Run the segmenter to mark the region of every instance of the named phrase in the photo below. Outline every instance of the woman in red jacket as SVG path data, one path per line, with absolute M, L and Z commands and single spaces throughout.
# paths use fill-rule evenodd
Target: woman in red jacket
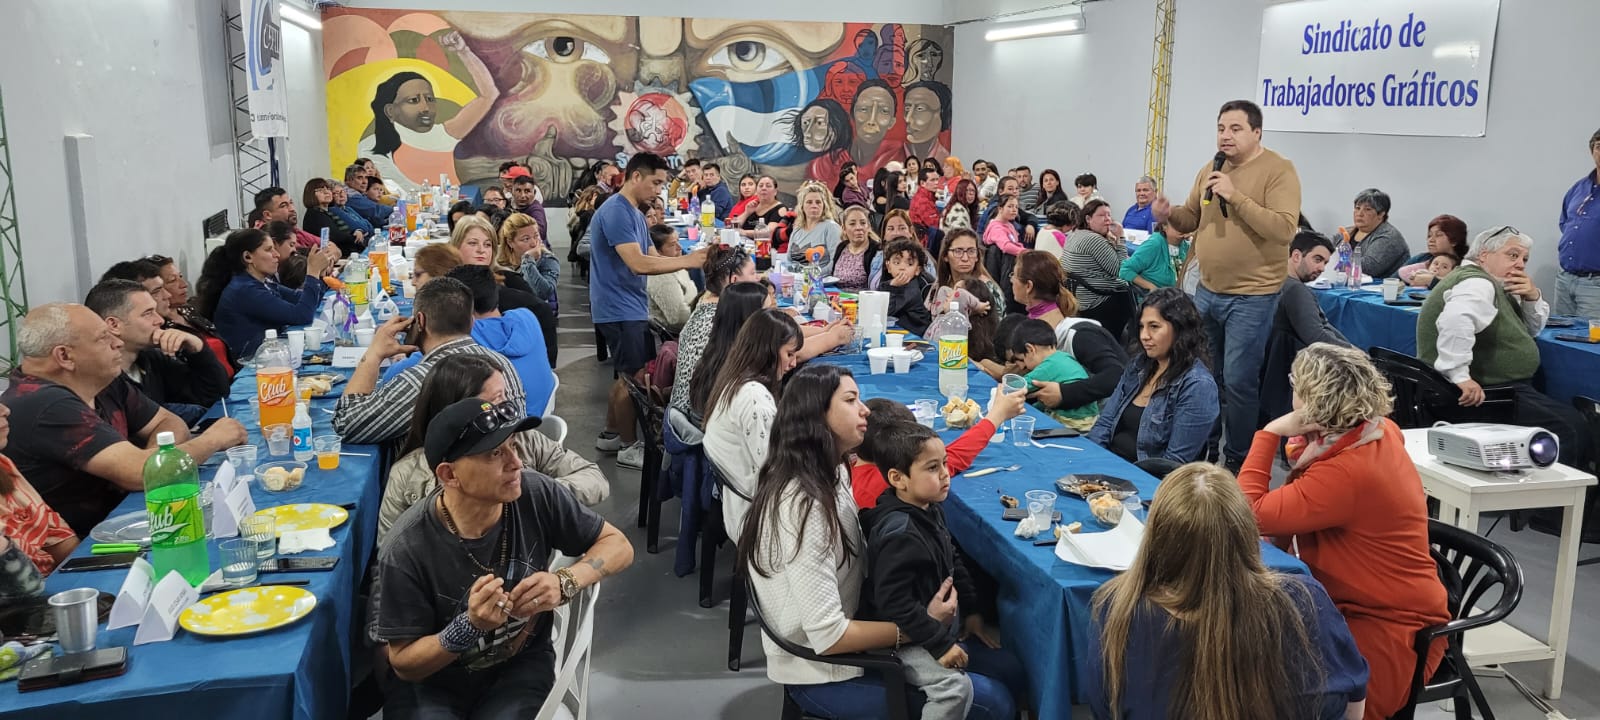
M 1413 638 L 1419 629 L 1450 620 L 1447 598 L 1429 553 L 1427 506 L 1422 485 L 1398 427 L 1386 417 L 1392 409 L 1390 385 L 1361 351 L 1318 342 L 1301 351 L 1292 365 L 1293 411 L 1259 430 L 1239 477 L 1240 487 L 1250 502 L 1261 532 L 1298 555 L 1325 587 L 1340 610 L 1371 670 L 1365 716 L 1370 720 L 1390 717 L 1406 702 L 1416 661 Z M 1269 491 L 1271 468 L 1282 437 L 1302 438 L 1305 443 L 1291 442 L 1292 470 L 1283 487 Z M 1437 667 L 1445 648 L 1441 641 L 1429 650 L 1428 673 Z

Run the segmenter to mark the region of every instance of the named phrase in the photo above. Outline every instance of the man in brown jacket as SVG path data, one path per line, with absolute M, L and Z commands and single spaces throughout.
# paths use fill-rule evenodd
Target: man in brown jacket
M 1194 248 L 1201 276 L 1195 302 L 1204 320 L 1211 347 L 1213 367 L 1223 391 L 1224 454 L 1228 467 L 1238 470 L 1257 430 L 1260 372 L 1277 301 L 1287 270 L 1284 260 L 1296 232 L 1301 203 L 1301 185 L 1292 162 L 1261 145 L 1262 113 L 1257 104 L 1243 99 L 1223 104 L 1217 122 L 1218 150 L 1225 160 L 1218 171 L 1208 164 L 1198 174 L 1186 202 L 1175 207 L 1163 195 L 1155 200 L 1152 210 L 1157 222 L 1169 222 L 1177 232 L 1194 232 Z M 1203 199 L 1209 189 L 1213 198 Z

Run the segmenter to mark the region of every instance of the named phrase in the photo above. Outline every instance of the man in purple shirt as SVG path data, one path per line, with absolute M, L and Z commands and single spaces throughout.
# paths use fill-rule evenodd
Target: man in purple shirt
M 1554 305 L 1554 313 L 1600 319 L 1600 207 L 1595 207 L 1600 191 L 1600 129 L 1590 137 L 1588 148 L 1596 168 L 1574 184 L 1563 199 L 1559 219 L 1560 236 L 1558 254 L 1561 270 L 1558 275 Z

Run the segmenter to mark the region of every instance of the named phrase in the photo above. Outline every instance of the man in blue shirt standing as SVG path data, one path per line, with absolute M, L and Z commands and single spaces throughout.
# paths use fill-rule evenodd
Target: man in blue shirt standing
M 1600 320 L 1600 207 L 1594 206 L 1600 191 L 1600 129 L 1589 140 L 1589 149 L 1596 168 L 1581 179 L 1566 193 L 1562 203 L 1559 219 L 1560 236 L 1558 253 L 1561 270 L 1558 274 L 1554 310 L 1555 314 L 1576 315 Z
M 1135 187 L 1136 203 L 1127 210 L 1122 221 L 1123 228 L 1148 232 L 1154 232 L 1156 223 L 1151 211 L 1151 207 L 1156 196 L 1155 180 L 1148 176 L 1142 176 L 1136 183 Z
M 703 203 L 708 198 L 714 203 L 716 217 L 723 218 L 730 216 L 734 202 L 730 191 L 720 175 L 720 166 L 715 163 L 707 162 L 702 165 L 701 174 L 701 187 L 697 194 Z
M 638 153 L 627 162 L 623 187 L 598 207 L 590 224 L 591 249 L 590 294 L 592 320 L 605 343 L 619 373 L 633 375 L 655 355 L 648 327 L 648 307 L 645 277 L 700 267 L 706 258 L 706 248 L 673 259 L 650 253 L 651 242 L 641 208 L 660 195 L 667 181 L 668 166 L 663 158 L 651 153 Z M 642 468 L 643 447 L 637 440 L 632 407 L 626 384 L 620 378 L 611 389 L 605 429 L 595 445 L 601 452 L 618 452 L 618 464 L 627 467 Z

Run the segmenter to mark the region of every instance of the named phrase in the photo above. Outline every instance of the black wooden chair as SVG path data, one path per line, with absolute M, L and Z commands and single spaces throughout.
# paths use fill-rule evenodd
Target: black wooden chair
M 760 599 L 752 585 L 747 590 L 750 600 L 749 605 L 766 636 L 786 652 L 802 659 L 814 662 L 854 667 L 877 672 L 884 685 L 888 711 L 887 720 L 907 720 L 911 718 L 905 673 L 900 661 L 892 652 L 885 650 L 860 653 L 846 653 L 823 656 L 774 634 L 762 612 Z M 781 720 L 802 720 L 807 717 L 799 705 L 792 699 L 786 685 Z
M 1572 403 L 1583 415 L 1590 440 L 1589 466 L 1587 470 L 1592 474 L 1600 474 L 1600 400 L 1580 395 L 1573 398 Z M 1588 543 L 1600 542 L 1600 518 L 1595 515 L 1600 512 L 1600 491 L 1595 487 L 1590 487 L 1587 493 L 1582 541 Z M 1600 563 L 1600 556 L 1579 561 L 1580 567 Z
M 1452 699 L 1456 720 L 1471 720 L 1475 704 L 1485 720 L 1494 720 L 1494 715 L 1464 655 L 1463 640 L 1466 631 L 1503 621 L 1520 602 L 1523 586 L 1522 570 L 1513 557 L 1505 548 L 1477 534 L 1436 520 L 1429 520 L 1430 549 L 1441 581 L 1446 588 L 1452 620 L 1440 626 L 1424 628 L 1417 633 L 1414 646 L 1418 655 L 1409 702 L 1390 720 L 1412 720 L 1418 704 Z M 1437 638 L 1446 638 L 1446 653 L 1431 678 L 1425 676 L 1428 651 Z M 1498 595 L 1490 609 L 1480 611 L 1476 606 L 1491 592 Z
M 700 606 L 707 609 L 714 606 L 713 594 L 717 547 L 726 540 L 737 556 L 737 538 L 728 536 L 722 514 L 722 501 L 730 492 L 748 503 L 753 501 L 752 497 L 727 481 L 725 476 L 708 455 L 707 460 L 711 465 L 713 477 L 719 488 L 719 494 L 702 523 L 700 574 Z M 728 627 L 728 667 L 730 671 L 739 671 L 742 661 L 742 648 L 748 601 L 745 572 L 736 561 L 733 580 L 730 587 Z
M 637 414 L 640 438 L 644 443 L 644 456 L 643 467 L 640 472 L 639 527 L 646 527 L 646 550 L 653 554 L 658 552 L 662 501 L 659 496 L 663 463 L 663 450 L 661 440 L 661 429 L 664 418 L 665 409 L 651 398 L 650 394 L 630 376 L 624 374 L 620 376 L 626 385 Z
M 1395 400 L 1391 417 L 1401 428 L 1418 428 L 1431 426 L 1438 422 L 1460 423 L 1469 422 L 1505 422 L 1516 412 L 1516 397 L 1513 389 L 1502 386 L 1484 387 L 1485 401 L 1477 407 L 1463 407 L 1459 405 L 1460 389 L 1436 370 L 1418 358 L 1383 347 L 1371 347 L 1368 352 L 1378 370 L 1391 384 Z

